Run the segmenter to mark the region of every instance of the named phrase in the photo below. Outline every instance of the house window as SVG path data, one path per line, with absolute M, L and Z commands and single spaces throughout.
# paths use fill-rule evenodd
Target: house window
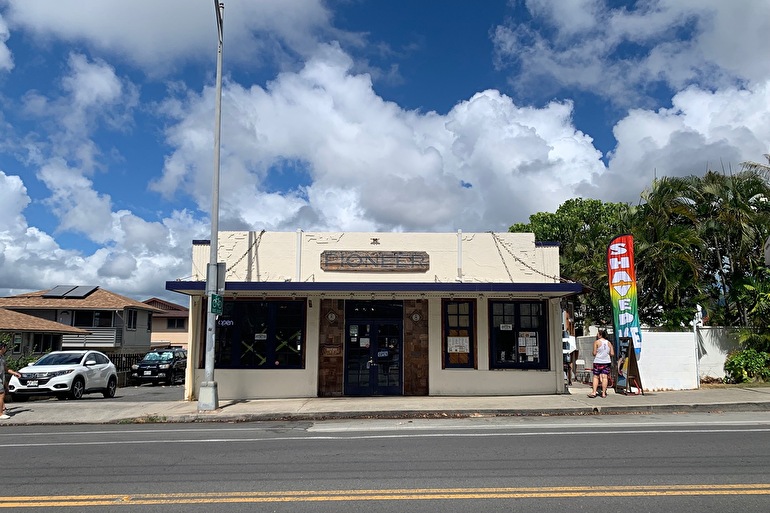
M 548 369 L 548 356 L 547 323 L 545 316 L 545 303 L 538 301 L 490 301 L 490 368 L 496 369 L 505 368 Z
M 474 368 L 474 354 L 475 350 L 474 337 L 475 332 L 474 319 L 474 301 L 468 300 L 459 301 L 445 300 L 442 305 L 443 317 L 443 340 L 444 364 L 445 368 Z
M 224 301 L 223 312 L 217 320 L 216 352 L 215 367 L 220 368 L 270 369 L 292 369 L 305 368 L 305 301 Z
M 113 311 L 109 310 L 77 310 L 74 315 L 74 326 L 79 327 L 84 327 L 88 328 L 93 327 L 113 327 Z
M 33 335 L 33 340 L 32 353 L 45 353 L 59 349 L 58 339 L 57 335 L 37 333 Z
M 135 330 L 137 326 L 137 318 L 138 314 L 137 310 L 129 309 L 127 311 L 126 328 L 128 329 Z
M 186 329 L 186 318 L 167 318 L 167 330 L 182 330 Z
M 148 312 L 147 315 L 147 331 L 150 332 L 152 331 L 152 323 L 153 317 L 151 312 Z

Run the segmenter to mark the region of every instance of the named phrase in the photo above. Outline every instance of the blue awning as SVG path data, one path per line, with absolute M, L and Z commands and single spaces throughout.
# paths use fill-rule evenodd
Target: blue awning
M 428 294 L 432 295 L 467 294 L 514 295 L 524 296 L 561 297 L 580 294 L 584 287 L 578 283 L 492 283 L 448 282 L 294 282 L 290 281 L 280 282 L 236 282 L 228 281 L 225 285 L 225 295 L 236 294 L 245 296 L 272 295 L 311 295 L 322 293 L 329 295 L 404 294 Z M 205 295 L 205 281 L 166 281 L 166 290 L 193 296 Z

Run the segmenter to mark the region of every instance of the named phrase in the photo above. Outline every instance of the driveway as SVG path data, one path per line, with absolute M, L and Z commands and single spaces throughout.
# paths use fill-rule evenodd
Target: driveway
M 117 389 L 115 397 L 111 399 L 105 399 L 102 394 L 98 392 L 84 395 L 80 401 L 100 401 L 135 402 L 139 401 L 146 402 L 177 401 L 183 400 L 184 394 L 184 385 L 162 385 L 142 384 L 144 385 L 120 387 Z M 29 401 L 59 401 L 54 397 L 47 397 L 43 396 L 37 397 L 29 397 Z

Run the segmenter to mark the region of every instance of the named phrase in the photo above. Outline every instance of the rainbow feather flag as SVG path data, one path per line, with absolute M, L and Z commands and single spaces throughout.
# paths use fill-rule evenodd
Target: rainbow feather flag
M 610 297 L 612 305 L 616 344 L 618 343 L 621 337 L 629 337 L 633 342 L 636 359 L 640 359 L 642 342 L 638 311 L 638 293 L 635 272 L 632 235 L 628 234 L 616 237 L 610 242 L 607 252 L 607 261 Z

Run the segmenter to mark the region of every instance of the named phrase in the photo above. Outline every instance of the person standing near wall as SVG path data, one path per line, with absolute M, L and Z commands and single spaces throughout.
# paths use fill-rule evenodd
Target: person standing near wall
M 0 419 L 5 420 L 9 419 L 11 417 L 6 414 L 5 403 L 6 381 L 6 375 L 9 374 L 18 377 L 22 376 L 17 372 L 7 368 L 5 357 L 5 353 L 7 352 L 7 344 L 4 342 L 0 342 L 0 379 L 2 387 L 0 389 Z
M 587 396 L 593 398 L 597 396 L 597 390 L 601 379 L 602 392 L 600 397 L 606 397 L 608 385 L 609 375 L 611 371 L 611 363 L 614 356 L 614 349 L 611 343 L 607 339 L 607 334 L 606 330 L 600 330 L 593 345 L 593 356 L 594 354 L 592 392 Z

